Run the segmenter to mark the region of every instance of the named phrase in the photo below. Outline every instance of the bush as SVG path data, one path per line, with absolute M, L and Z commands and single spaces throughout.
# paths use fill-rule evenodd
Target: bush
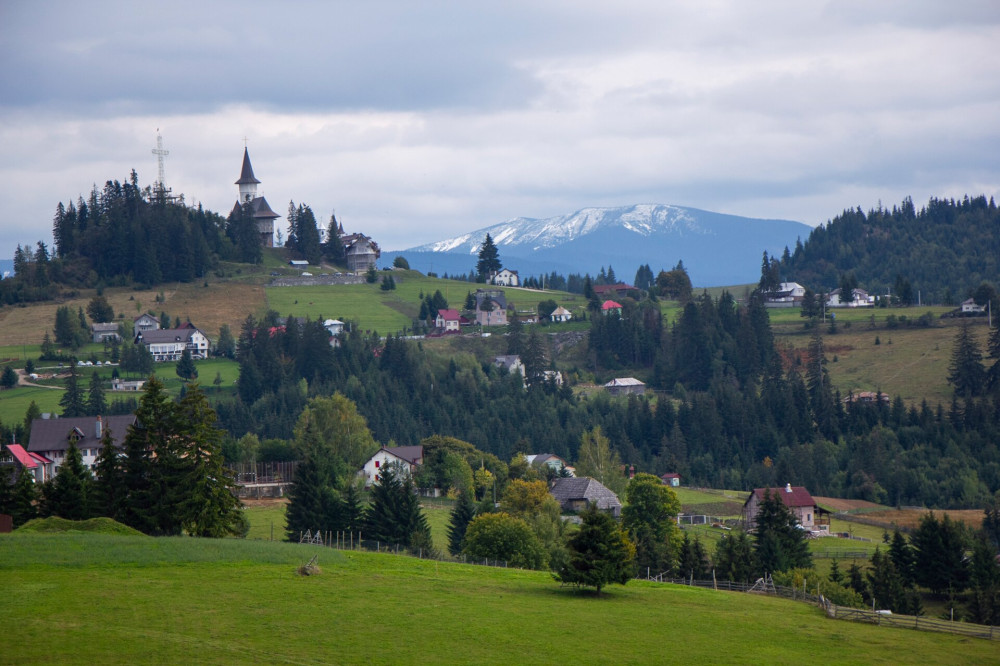
M 479 559 L 503 560 L 510 566 L 521 568 L 540 569 L 546 565 L 547 556 L 539 540 L 525 521 L 502 512 L 478 515 L 470 522 L 465 535 L 463 551 L 470 558 Z

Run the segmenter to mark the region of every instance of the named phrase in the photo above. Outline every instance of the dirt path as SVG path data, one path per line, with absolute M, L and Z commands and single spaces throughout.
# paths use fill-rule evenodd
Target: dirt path
M 66 390 L 62 387 L 44 385 L 32 382 L 23 369 L 18 369 L 14 371 L 17 373 L 19 386 L 26 386 L 56 390 Z

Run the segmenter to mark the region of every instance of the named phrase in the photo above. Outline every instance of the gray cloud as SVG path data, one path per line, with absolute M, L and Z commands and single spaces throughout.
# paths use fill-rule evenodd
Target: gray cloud
M 172 3 L 158 11 L 133 3 L 6 3 L 0 7 L 0 193 L 11 222 L 0 225 L 0 256 L 10 256 L 16 243 L 48 238 L 54 207 L 136 167 L 144 184 L 155 178 L 155 129 L 161 127 L 168 150 L 167 179 L 174 189 L 222 213 L 232 206 L 244 136 L 271 206 L 282 212 L 290 199 L 310 204 L 323 219 L 335 208 L 347 227 L 374 234 L 386 248 L 403 248 L 519 216 L 545 217 L 592 205 L 672 203 L 737 214 L 821 223 L 845 208 L 976 193 L 999 194 L 1000 102 L 1000 13 L 993 3 L 774 2 L 752 3 L 467 3 Z

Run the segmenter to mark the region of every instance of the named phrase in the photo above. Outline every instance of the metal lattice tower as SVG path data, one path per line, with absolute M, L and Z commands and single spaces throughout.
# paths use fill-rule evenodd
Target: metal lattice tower
M 159 132 L 159 128 L 157 128 L 157 147 L 151 150 L 152 154 L 158 155 L 158 182 L 161 188 L 165 188 L 164 159 L 169 154 L 168 150 L 163 149 L 163 144 L 162 137 Z

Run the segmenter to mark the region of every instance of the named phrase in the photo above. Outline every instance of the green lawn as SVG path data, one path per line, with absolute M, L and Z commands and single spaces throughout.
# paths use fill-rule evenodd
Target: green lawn
M 559 586 L 549 574 L 419 560 L 410 557 L 339 551 L 295 544 L 180 538 L 160 539 L 83 534 L 47 535 L 0 535 L 0 586 L 4 591 L 0 623 L 16 629 L 17 640 L 5 641 L 0 661 L 7 663 L 85 663 L 90 664 L 267 662 L 272 663 L 678 663 L 859 664 L 996 663 L 997 645 L 987 641 L 829 620 L 814 606 L 778 599 L 634 581 L 598 596 Z M 298 577 L 295 568 L 316 554 L 321 575 Z

